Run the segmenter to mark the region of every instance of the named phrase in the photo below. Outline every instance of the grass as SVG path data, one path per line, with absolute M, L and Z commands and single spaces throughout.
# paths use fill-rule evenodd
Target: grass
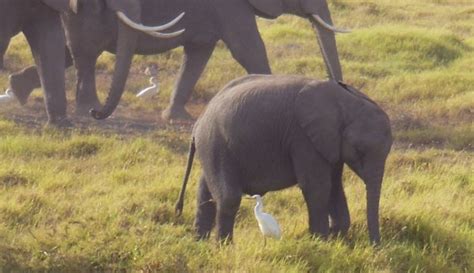
M 307 214 L 301 193 L 295 188 L 266 194 L 265 208 L 276 217 L 283 229 L 283 241 L 268 241 L 265 247 L 253 216 L 253 202 L 244 199 L 237 217 L 234 244 L 222 248 L 214 241 L 196 242 L 193 237 L 196 184 L 200 173 L 198 161 L 192 174 L 183 216 L 178 219 L 174 214 L 174 205 L 184 171 L 189 135 L 189 126 L 155 124 L 159 114 L 166 105 L 182 59 L 182 49 L 155 56 L 136 56 L 127 90 L 114 118 L 102 123 L 74 118 L 79 128 L 63 132 L 41 128 L 44 118 L 41 92 L 34 92 L 34 98 L 23 108 L 13 105 L 0 110 L 0 272 L 244 272 L 472 272 L 474 267 L 474 223 L 473 210 L 474 180 L 472 155 L 474 139 L 473 116 L 474 100 L 474 5 L 469 0 L 430 0 L 414 1 L 366 0 L 362 1 L 334 0 L 330 2 L 336 24 L 354 29 L 354 33 L 337 36 L 346 81 L 359 87 L 382 105 L 391 118 L 396 142 L 388 161 L 381 202 L 382 246 L 375 248 L 369 246 L 365 216 L 365 192 L 363 184 L 351 171 L 345 171 L 344 179 L 353 224 L 347 237 L 323 241 L 309 237 L 307 230 Z M 303 74 L 314 77 L 325 77 L 324 67 L 309 22 L 291 16 L 284 16 L 275 21 L 259 21 L 273 71 L 277 74 Z M 189 108 L 196 116 L 213 95 L 228 81 L 246 73 L 233 59 L 223 44 L 219 44 L 193 95 Z M 133 95 L 149 81 L 142 72 L 148 63 L 158 63 L 162 91 L 158 97 L 144 102 Z M 32 63 L 25 40 L 20 35 L 12 41 L 6 60 L 8 71 L 15 71 Z M 110 83 L 114 55 L 102 54 L 98 64 L 98 88 L 103 99 Z M 74 72 L 71 68 L 67 74 L 67 87 L 71 113 L 74 103 Z M 0 86 L 6 86 L 9 72 L 0 72 Z

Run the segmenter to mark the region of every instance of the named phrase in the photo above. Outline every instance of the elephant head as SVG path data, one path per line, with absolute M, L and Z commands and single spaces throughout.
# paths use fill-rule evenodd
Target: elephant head
M 250 4 L 254 7 L 258 15 L 268 18 L 275 18 L 284 13 L 294 14 L 301 17 L 306 18 L 311 21 L 317 33 L 318 41 L 323 57 L 329 77 L 334 80 L 339 81 L 343 80 L 342 72 L 335 40 L 335 32 L 350 32 L 347 30 L 339 29 L 332 26 L 332 20 L 328 5 L 326 0 L 248 0 Z
M 117 17 L 118 25 L 118 32 L 115 67 L 110 91 L 104 106 L 101 110 L 91 109 L 91 115 L 97 119 L 104 119 L 111 115 L 118 104 L 123 93 L 125 84 L 127 79 L 135 49 L 139 33 L 144 33 L 156 38 L 172 38 L 178 36 L 184 32 L 185 29 L 170 33 L 164 33 L 158 32 L 168 29 L 177 23 L 184 16 L 184 12 L 170 22 L 160 26 L 145 26 L 141 24 L 141 8 L 140 1 L 128 0 L 95 0 L 98 7 L 102 8 L 106 8 L 113 11 Z M 77 14 L 71 16 L 84 16 L 82 13 L 81 6 L 87 3 L 82 2 L 91 0 L 68 0 L 68 5 L 72 11 Z M 49 0 L 51 5 L 55 4 L 59 7 L 60 0 Z
M 74 1 L 70 0 L 43 0 L 43 2 L 49 6 L 57 11 L 62 12 L 64 12 L 70 9 L 71 8 Z
M 300 91 L 296 100 L 296 115 L 299 123 L 313 143 L 316 149 L 329 163 L 334 165 L 341 161 L 345 163 L 365 182 L 367 197 L 367 215 L 369 234 L 372 243 L 378 243 L 380 239 L 378 218 L 378 214 L 381 186 L 384 172 L 385 162 L 392 145 L 392 138 L 389 118 L 381 108 L 362 93 L 348 86 L 329 81 L 315 84 L 310 84 Z

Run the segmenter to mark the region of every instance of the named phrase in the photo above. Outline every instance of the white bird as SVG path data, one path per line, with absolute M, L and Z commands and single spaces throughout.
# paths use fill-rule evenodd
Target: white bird
M 13 100 L 14 100 L 15 96 L 12 90 L 11 89 L 7 89 L 4 95 L 0 95 L 0 103 L 8 103 Z
M 155 81 L 155 77 L 151 77 L 149 81 L 151 85 L 148 87 L 140 91 L 136 96 L 137 97 L 145 98 L 147 97 L 151 97 L 151 96 L 159 93 L 159 83 L 156 83 Z
M 278 223 L 275 218 L 271 215 L 263 212 L 263 206 L 262 197 L 259 195 L 254 195 L 250 198 L 256 199 L 257 202 L 254 208 L 255 217 L 256 217 L 260 230 L 264 237 L 264 244 L 266 244 L 266 237 L 271 237 L 277 239 L 281 239 L 281 231 Z
M 145 75 L 150 76 L 150 77 L 149 81 L 151 85 L 148 87 L 140 91 L 136 96 L 137 97 L 145 98 L 150 97 L 153 95 L 158 94 L 159 90 L 159 83 L 156 83 L 155 81 L 158 74 L 158 67 L 156 64 L 152 64 L 147 67 L 145 71 L 144 70 Z

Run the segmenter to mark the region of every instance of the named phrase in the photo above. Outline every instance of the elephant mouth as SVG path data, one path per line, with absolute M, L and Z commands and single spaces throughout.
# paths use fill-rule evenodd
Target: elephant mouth
M 180 35 L 185 32 L 185 29 L 182 29 L 175 32 L 169 33 L 165 33 L 159 32 L 170 28 L 176 24 L 184 17 L 185 13 L 183 12 L 170 22 L 163 25 L 157 26 L 146 26 L 135 22 L 129 18 L 122 12 L 119 11 L 115 13 L 119 19 L 125 24 L 133 29 L 140 31 L 146 34 L 156 38 L 163 38 L 167 39 L 176 37 Z

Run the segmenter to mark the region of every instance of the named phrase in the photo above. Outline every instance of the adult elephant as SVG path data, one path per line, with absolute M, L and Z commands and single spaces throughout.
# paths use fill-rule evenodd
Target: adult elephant
M 189 99 L 193 89 L 204 69 L 211 55 L 218 40 L 223 40 L 231 52 L 233 57 L 241 64 L 248 73 L 259 74 L 267 74 L 271 73 L 264 44 L 258 30 L 255 15 L 273 19 L 284 13 L 292 14 L 311 20 L 318 34 L 318 40 L 330 78 L 337 80 L 342 80 L 342 73 L 336 46 L 335 36 L 329 9 L 326 0 L 237 0 L 213 1 L 175 0 L 171 2 L 164 0 L 141 0 L 144 21 L 152 23 L 160 19 L 168 18 L 177 12 L 182 11 L 186 12 L 186 17 L 179 26 L 187 30 L 183 36 L 165 41 L 152 41 L 144 35 L 138 44 L 136 54 L 149 54 L 160 53 L 179 46 L 184 46 L 184 59 L 177 84 L 172 94 L 169 105 L 161 115 L 165 120 L 174 119 L 186 119 L 190 117 L 185 108 L 185 104 Z M 86 64 L 77 68 L 90 75 L 96 58 L 93 54 L 87 58 L 82 55 L 76 55 L 74 51 L 93 50 L 96 55 L 104 49 L 114 47 L 115 42 L 113 36 L 98 47 L 96 42 L 93 47 L 80 42 L 87 38 L 97 40 L 104 37 L 104 33 L 114 31 L 108 28 L 97 30 L 95 34 L 86 33 L 77 30 L 80 25 L 71 21 L 67 26 L 74 58 L 81 59 Z M 99 111 L 91 111 L 95 119 L 103 119 L 108 117 L 116 107 L 123 90 L 116 89 L 117 92 L 110 92 L 107 104 Z M 92 91 L 92 77 L 84 82 Z M 74 39 L 73 37 L 82 35 L 83 39 Z
M 59 13 L 68 9 L 68 0 L 44 0 L 40 1 L 26 0 L 0 0 L 0 51 L 3 53 L 12 37 L 21 32 L 25 35 L 29 45 L 36 64 L 38 68 L 38 75 L 37 80 L 40 81 L 45 93 L 45 102 L 48 115 L 48 123 L 56 125 L 62 125 L 66 120 L 66 105 L 64 75 L 65 56 L 64 55 L 65 39 L 60 20 Z
M 255 15 L 270 18 L 275 18 L 284 13 L 293 14 L 308 19 L 313 23 L 330 78 L 342 81 L 342 73 L 336 46 L 335 36 L 329 9 L 326 0 L 227 0 L 223 1 L 167 0 L 140 0 L 141 18 L 146 24 L 156 24 L 172 18 L 179 12 L 186 11 L 186 16 L 176 27 L 188 30 L 181 36 L 167 40 L 156 40 L 144 34 L 140 34 L 134 53 L 141 54 L 154 54 L 161 53 L 180 46 L 184 47 L 184 59 L 178 80 L 171 97 L 169 107 L 162 113 L 163 119 L 190 118 L 184 107 L 208 61 L 218 40 L 223 40 L 236 60 L 250 73 L 267 74 L 271 73 L 264 44 L 258 31 Z M 84 111 L 90 106 L 98 105 L 95 82 L 95 66 L 97 58 L 103 51 L 118 52 L 116 15 L 104 7 L 104 0 L 76 0 L 78 5 L 78 14 L 68 13 L 63 16 L 68 41 L 78 71 L 77 84 L 78 107 Z M 124 88 L 112 88 L 104 108 L 93 112 L 94 117 L 100 119 L 108 117 L 115 110 Z M 120 77 L 114 77 L 113 86 L 123 86 L 117 82 L 125 82 L 125 73 Z
M 18 98 L 21 103 L 25 103 L 33 88 L 39 87 L 38 80 L 40 80 L 45 92 L 45 98 L 50 123 L 63 123 L 66 119 L 66 101 L 64 87 L 64 71 L 66 64 L 71 65 L 71 61 L 65 63 L 65 39 L 60 16 L 58 12 L 62 14 L 64 21 L 69 22 L 70 17 L 86 19 L 88 17 L 72 16 L 78 12 L 79 6 L 78 0 L 45 0 L 41 1 L 29 0 L 2 0 L 1 18 L 7 21 L 2 26 L 2 37 L 10 38 L 19 32 L 23 31 L 31 47 L 37 66 L 27 68 L 20 72 L 11 76 L 10 81 L 11 90 L 7 94 L 12 94 Z M 116 50 L 118 56 L 115 65 L 114 79 L 111 88 L 111 93 L 116 93 L 123 89 L 127 78 L 138 35 L 137 26 L 141 28 L 142 33 L 154 38 L 170 38 L 180 35 L 184 30 L 166 34 L 158 32 L 168 28 L 176 23 L 182 16 L 163 26 L 149 27 L 141 25 L 141 5 L 135 0 L 102 0 L 97 2 L 102 10 L 107 10 L 108 28 L 114 29 L 114 33 L 104 33 L 104 37 L 112 34 L 117 41 Z M 91 95 L 77 96 L 78 105 L 85 105 L 89 108 L 99 106 L 95 93 Z M 92 33 L 94 28 L 103 28 L 102 21 L 94 21 L 97 25 L 82 24 L 83 30 L 88 32 L 87 26 Z M 81 52 L 74 52 L 78 55 L 77 62 L 81 65 Z M 90 47 L 93 40 L 78 41 L 86 44 Z M 107 100 L 107 104 L 114 104 L 119 103 L 113 100 Z M 81 79 L 83 70 L 79 70 L 79 76 Z M 84 1 L 88 3 L 93 1 Z
M 0 70 L 3 70 L 4 68 L 4 56 L 8 47 L 9 43 L 10 43 L 10 39 L 8 38 L 4 38 L 6 39 L 2 39 L 2 41 L 0 43 Z
M 330 215 L 335 230 L 345 233 L 349 227 L 349 214 L 342 185 L 343 163 L 347 164 L 365 183 L 367 195 L 367 215 L 370 240 L 374 243 L 380 242 L 378 214 L 380 194 L 386 160 L 392 144 L 392 138 L 389 118 L 379 106 L 365 95 L 352 87 L 333 81 L 321 81 L 295 76 L 251 75 L 232 81 L 212 99 L 194 127 L 192 143 L 185 178 L 176 208 L 178 213 L 182 212 L 185 189 L 195 151 L 201 162 L 202 172 L 198 193 L 197 208 L 195 225 L 199 237 L 207 238 L 216 221 L 219 239 L 232 238 L 234 222 L 243 194 L 255 195 L 283 189 L 297 184 L 301 189 L 308 208 L 310 232 L 326 237 L 330 232 L 328 219 Z

